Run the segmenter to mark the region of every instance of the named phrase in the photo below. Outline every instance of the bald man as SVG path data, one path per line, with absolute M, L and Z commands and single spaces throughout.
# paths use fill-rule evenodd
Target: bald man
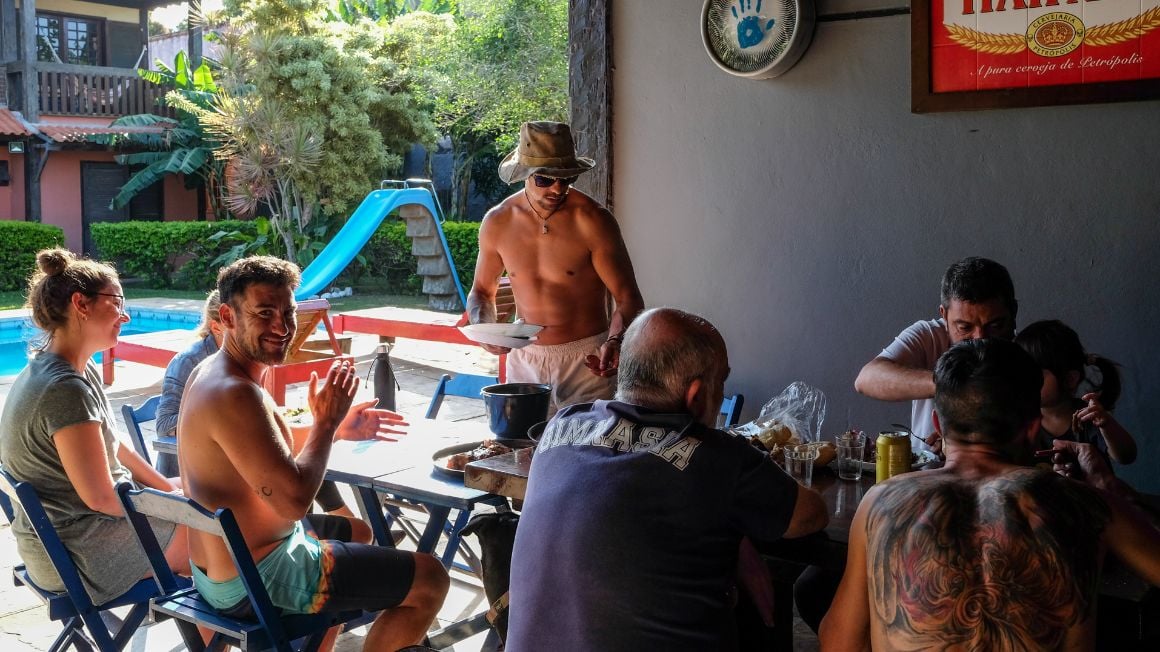
M 643 313 L 627 329 L 621 353 L 616 398 L 564 408 L 546 427 L 533 460 L 525 504 L 515 543 L 507 649 L 511 652 L 530 650 L 727 650 L 737 648 L 730 602 L 742 536 L 763 540 L 802 536 L 823 528 L 829 519 L 821 496 L 798 485 L 766 456 L 742 439 L 714 429 L 729 371 L 726 343 L 716 329 L 702 317 L 664 307 Z

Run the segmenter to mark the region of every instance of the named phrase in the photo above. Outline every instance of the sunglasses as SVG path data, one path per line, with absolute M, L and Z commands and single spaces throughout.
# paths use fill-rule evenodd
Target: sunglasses
M 558 181 L 562 183 L 565 188 L 573 184 L 579 177 L 575 176 L 563 178 L 552 177 L 540 175 L 537 174 L 532 176 L 533 181 L 538 188 L 547 188 L 552 186 Z

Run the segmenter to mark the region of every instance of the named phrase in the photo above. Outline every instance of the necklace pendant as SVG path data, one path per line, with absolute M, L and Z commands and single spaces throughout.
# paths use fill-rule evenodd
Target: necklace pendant
M 549 232 L 548 226 L 546 222 L 545 221 L 542 225 L 541 234 L 548 234 Z

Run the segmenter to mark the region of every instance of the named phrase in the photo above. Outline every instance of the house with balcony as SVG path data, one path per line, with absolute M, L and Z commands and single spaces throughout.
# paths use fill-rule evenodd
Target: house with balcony
M 130 128 L 109 126 L 120 116 L 143 113 L 166 115 L 168 110 L 157 102 L 168 90 L 138 77 L 137 67 L 147 67 L 151 57 L 148 45 L 148 11 L 154 7 L 171 4 L 173 0 L 103 0 L 99 3 L 74 0 L 0 0 L 0 63 L 5 74 L 0 75 L 0 219 L 37 221 L 62 227 L 69 249 L 93 253 L 88 225 L 103 221 L 196 219 L 206 213 L 202 192 L 186 189 L 181 178 L 169 178 L 138 195 L 128 207 L 113 211 L 109 203 L 133 171 L 115 161 L 116 151 L 88 139 L 90 135 L 128 132 Z M 201 39 L 198 33 L 191 55 L 199 57 Z

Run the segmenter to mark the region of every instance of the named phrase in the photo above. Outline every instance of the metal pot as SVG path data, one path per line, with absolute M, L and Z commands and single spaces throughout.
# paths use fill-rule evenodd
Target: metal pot
M 489 427 L 492 433 L 499 439 L 525 439 L 531 426 L 546 420 L 550 404 L 551 386 L 543 384 L 517 383 L 508 383 L 487 386 L 480 390 L 488 417 Z

